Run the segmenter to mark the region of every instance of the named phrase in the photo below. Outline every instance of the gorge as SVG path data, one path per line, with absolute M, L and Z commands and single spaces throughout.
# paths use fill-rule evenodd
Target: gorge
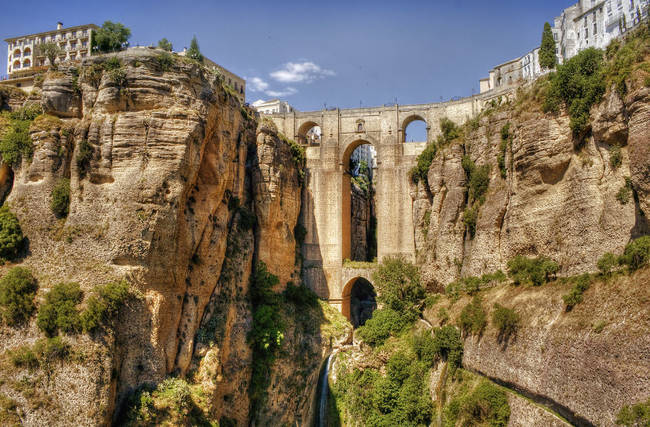
M 624 46 L 602 58 L 602 97 L 587 110 L 589 126 L 576 133 L 571 109 L 560 103 L 555 111 L 545 107 L 555 77 L 546 77 L 528 86 L 448 103 L 261 116 L 238 100 L 221 76 L 192 59 L 153 49 L 134 49 L 93 57 L 46 72 L 34 93 L 0 88 L 1 191 L 5 208 L 0 213 L 0 243 L 12 249 L 3 254 L 1 291 L 0 425 L 522 425 L 616 425 L 626 406 L 647 404 L 650 381 L 650 287 L 650 224 L 650 31 L 645 27 Z M 427 141 L 407 143 L 403 131 L 415 118 L 427 124 Z M 368 143 L 376 150 L 376 168 L 352 154 Z M 613 84 L 618 61 L 626 63 L 623 93 Z M 323 132 L 318 144 L 305 136 L 315 125 Z M 20 300 L 21 316 L 11 315 L 10 299 Z

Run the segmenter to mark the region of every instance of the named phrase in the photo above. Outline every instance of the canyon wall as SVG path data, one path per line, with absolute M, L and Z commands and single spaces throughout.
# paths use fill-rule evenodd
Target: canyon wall
M 223 416 L 245 422 L 253 417 L 247 395 L 252 354 L 247 341 L 253 315 L 248 293 L 249 278 L 257 262 L 263 261 L 279 279 L 278 292 L 290 281 L 300 283 L 294 231 L 301 208 L 300 164 L 295 162 L 289 145 L 274 129 L 265 127 L 227 91 L 218 74 L 178 56 L 168 63 L 160 50 L 134 49 L 114 55 L 118 62 L 103 56 L 88 58 L 79 66 L 64 66 L 45 75 L 41 91 L 29 97 L 3 94 L 2 104 L 15 109 L 27 102 L 41 103 L 45 114 L 37 118 L 29 129 L 35 153 L 13 167 L 11 190 L 6 201 L 18 218 L 29 244 L 20 265 L 30 268 L 39 281 L 38 301 L 58 282 L 78 282 L 85 293 L 102 283 L 127 278 L 136 297 L 129 300 L 112 327 L 101 333 L 65 337 L 75 351 L 85 355 L 79 361 L 60 363 L 48 376 L 3 365 L 1 392 L 17 402 L 24 425 L 65 424 L 72 419 L 79 425 L 109 424 L 130 394 L 144 384 L 156 384 L 171 374 L 183 377 L 192 371 L 201 374 L 194 378 L 209 391 L 212 415 L 217 419 Z M 332 343 L 310 338 L 302 328 L 294 331 L 285 346 L 303 340 L 313 358 L 305 369 L 310 376 L 318 375 L 319 362 Z M 2 352 L 33 342 L 40 336 L 34 320 L 20 329 L 2 327 Z M 50 209 L 51 190 L 63 178 L 70 179 L 70 205 L 68 218 L 57 219 Z M 296 398 L 294 390 L 270 391 L 273 399 L 293 398 L 304 413 L 310 398 L 309 390 Z M 39 395 L 48 396 L 48 403 L 35 406 L 16 384 L 26 378 Z M 277 383 L 291 380 L 293 372 L 277 373 Z M 297 410 L 284 412 L 283 420 L 290 423 L 296 416 Z M 3 273 L 14 265 L 4 265 Z

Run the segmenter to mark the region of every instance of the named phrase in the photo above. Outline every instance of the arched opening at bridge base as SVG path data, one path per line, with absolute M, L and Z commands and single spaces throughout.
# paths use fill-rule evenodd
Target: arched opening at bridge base
M 376 298 L 376 293 L 371 283 L 363 277 L 358 277 L 349 281 L 344 288 L 342 303 L 342 313 L 348 319 L 355 329 L 364 325 L 366 321 L 372 317 L 372 314 L 377 307 Z
M 377 163 L 377 156 L 375 148 L 368 142 L 364 140 L 360 140 L 348 145 L 343 157 L 342 192 L 342 260 L 373 262 L 377 256 L 377 227 L 376 212 L 375 171 Z

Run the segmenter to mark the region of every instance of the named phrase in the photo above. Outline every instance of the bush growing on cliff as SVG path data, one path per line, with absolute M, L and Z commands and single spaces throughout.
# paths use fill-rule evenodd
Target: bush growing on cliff
M 588 272 L 579 276 L 572 278 L 571 280 L 574 284 L 574 286 L 569 293 L 562 296 L 562 298 L 566 306 L 566 310 L 568 311 L 572 310 L 575 306 L 583 301 L 583 293 L 590 287 L 592 279 Z
M 23 367 L 31 369 L 42 368 L 49 369 L 50 365 L 55 361 L 65 359 L 69 352 L 69 345 L 59 337 L 39 339 L 33 346 L 25 345 L 21 346 L 9 352 L 10 359 L 13 365 L 17 367 Z
M 470 239 L 473 239 L 475 236 L 479 209 L 478 202 L 469 207 L 466 208 L 463 213 L 463 222 L 470 236 Z
M 510 414 L 510 409 L 506 392 L 491 382 L 484 379 L 463 401 L 460 406 L 459 418 L 463 420 L 462 425 L 486 425 L 504 427 L 508 425 Z
M 626 265 L 632 272 L 646 265 L 650 262 L 650 236 L 643 236 L 629 243 L 626 247 L 623 254 L 620 258 L 619 262 L 623 265 Z
M 84 332 L 94 332 L 103 324 L 109 321 L 118 313 L 119 309 L 129 297 L 129 285 L 125 280 L 117 282 L 113 282 L 96 288 L 94 294 L 88 299 L 86 308 L 82 313 L 80 319 L 81 326 Z
M 475 295 L 470 303 L 465 306 L 461 312 L 458 322 L 460 327 L 465 334 L 481 335 L 487 323 L 487 316 L 482 306 L 482 300 L 479 295 Z
M 14 267 L 0 279 L 0 316 L 5 323 L 11 326 L 27 321 L 31 316 L 35 310 L 34 299 L 38 288 L 36 280 L 28 269 L 20 267 Z
M 78 283 L 59 283 L 53 287 L 45 297 L 45 302 L 40 308 L 38 313 L 37 324 L 39 328 L 49 336 L 54 336 L 59 331 L 69 334 L 78 332 L 81 328 L 80 316 L 76 306 L 81 302 L 82 296 L 82 292 Z
M 615 270 L 619 263 L 619 257 L 611 253 L 607 252 L 597 261 L 597 266 L 600 271 L 602 275 L 608 276 L 614 270 Z
M 371 318 L 367 320 L 364 326 L 357 329 L 357 334 L 363 341 L 372 346 L 377 346 L 383 344 L 390 336 L 394 336 L 399 334 L 412 324 L 413 320 L 399 312 L 389 308 L 382 308 L 374 311 Z
M 603 68 L 603 51 L 593 48 L 589 48 L 582 51 L 577 55 L 557 67 L 557 71 L 549 76 L 550 84 L 545 97 L 543 108 L 545 112 L 558 112 L 560 103 L 564 103 L 570 115 L 570 126 L 575 136 L 581 135 L 589 129 L 590 110 L 592 106 L 600 101 L 606 89 Z
M 434 349 L 435 353 L 448 362 L 452 375 L 456 369 L 462 366 L 463 345 L 459 331 L 453 325 L 447 325 L 433 330 L 434 336 Z
M 506 154 L 508 146 L 512 140 L 512 136 L 510 133 L 510 123 L 506 123 L 501 130 L 501 140 L 499 148 L 499 153 L 497 157 L 497 162 L 500 172 L 501 177 L 504 179 L 507 177 Z
M 200 63 L 204 62 L 203 61 L 203 56 L 201 52 L 200 51 L 197 38 L 194 36 L 191 41 L 190 46 L 186 53 L 186 56 L 191 59 Z
M 171 52 L 173 51 L 173 46 L 171 42 L 165 38 L 162 38 L 162 39 L 158 41 L 158 48 L 162 49 L 166 51 Z
M 610 165 L 613 169 L 617 169 L 621 166 L 622 162 L 622 156 L 621 147 L 617 145 L 613 145 L 610 150 Z
M 492 324 L 498 331 L 498 336 L 499 340 L 507 340 L 511 335 L 515 333 L 519 326 L 520 322 L 520 315 L 513 309 L 507 308 L 495 302 L 492 314 Z
M 90 162 L 93 156 L 94 152 L 92 147 L 89 142 L 84 138 L 79 144 L 79 149 L 76 158 L 76 164 L 79 171 L 79 175 L 83 178 L 86 174 L 90 166 Z
M 416 184 L 420 181 L 427 183 L 427 177 L 429 169 L 436 154 L 436 145 L 432 143 L 428 143 L 422 153 L 417 157 L 416 164 L 409 172 L 410 176 L 412 182 Z
M 424 306 L 425 291 L 424 287 L 421 283 L 419 271 L 418 267 L 400 257 L 385 257 L 377 267 L 373 274 L 373 282 L 378 294 L 377 301 L 386 307 L 396 311 L 412 322 L 416 320 L 420 315 Z
M 534 286 L 539 286 L 552 280 L 559 269 L 558 264 L 543 255 L 532 259 L 519 255 L 508 261 L 507 265 L 508 269 L 508 274 L 514 282 L 515 285 L 524 284 L 531 284 Z
M 156 56 L 155 60 L 158 67 L 160 71 L 165 72 L 170 71 L 174 63 L 174 57 L 170 53 L 166 52 L 162 52 Z
M 20 225 L 17 217 L 10 211 L 9 207 L 5 204 L 0 209 L 0 259 L 10 260 L 16 258 L 19 252 L 23 247 L 24 239 Z
M 631 405 L 625 405 L 619 412 L 617 416 L 616 423 L 618 425 L 622 425 L 626 427 L 646 427 L 650 426 L 650 397 L 645 402 L 641 402 Z
M 33 145 L 29 131 L 31 124 L 35 117 L 26 110 L 20 110 L 16 112 L 6 115 L 9 121 L 9 125 L 7 130 L 0 139 L 0 152 L 2 160 L 13 167 L 19 166 L 21 160 L 24 158 L 31 160 L 33 153 Z
M 253 357 L 252 376 L 250 386 L 250 396 L 255 406 L 263 401 L 270 379 L 270 369 L 284 340 L 285 325 L 280 312 L 281 296 L 272 290 L 279 282 L 278 277 L 270 273 L 263 262 L 258 262 L 251 280 L 250 292 L 253 311 L 253 323 L 252 328 L 248 335 L 248 341 L 253 351 Z
M 69 212 L 70 196 L 70 179 L 60 179 L 57 183 L 53 189 L 51 193 L 51 201 L 50 206 L 54 214 L 59 218 L 67 217 Z

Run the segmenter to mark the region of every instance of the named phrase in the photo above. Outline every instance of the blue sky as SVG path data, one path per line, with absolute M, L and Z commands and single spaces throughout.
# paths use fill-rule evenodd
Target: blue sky
M 280 94 L 298 109 L 304 111 L 320 109 L 324 106 L 345 108 L 382 105 L 396 100 L 401 104 L 434 102 L 478 92 L 478 81 L 495 65 L 522 54 L 539 44 L 543 25 L 572 3 L 566 0 L 524 1 L 480 1 L 476 0 L 436 1 L 278 1 L 177 1 L 121 0 L 96 2 L 80 1 L 43 1 L 24 0 L 3 2 L 3 12 L 0 16 L 0 36 L 4 38 L 53 29 L 60 19 L 66 27 L 93 22 L 100 25 L 106 20 L 122 22 L 132 30 L 131 44 L 149 45 L 166 36 L 179 51 L 196 35 L 203 54 L 248 80 L 247 98 L 250 102 Z M 0 64 L 3 75 L 6 71 L 6 54 L 2 53 Z

